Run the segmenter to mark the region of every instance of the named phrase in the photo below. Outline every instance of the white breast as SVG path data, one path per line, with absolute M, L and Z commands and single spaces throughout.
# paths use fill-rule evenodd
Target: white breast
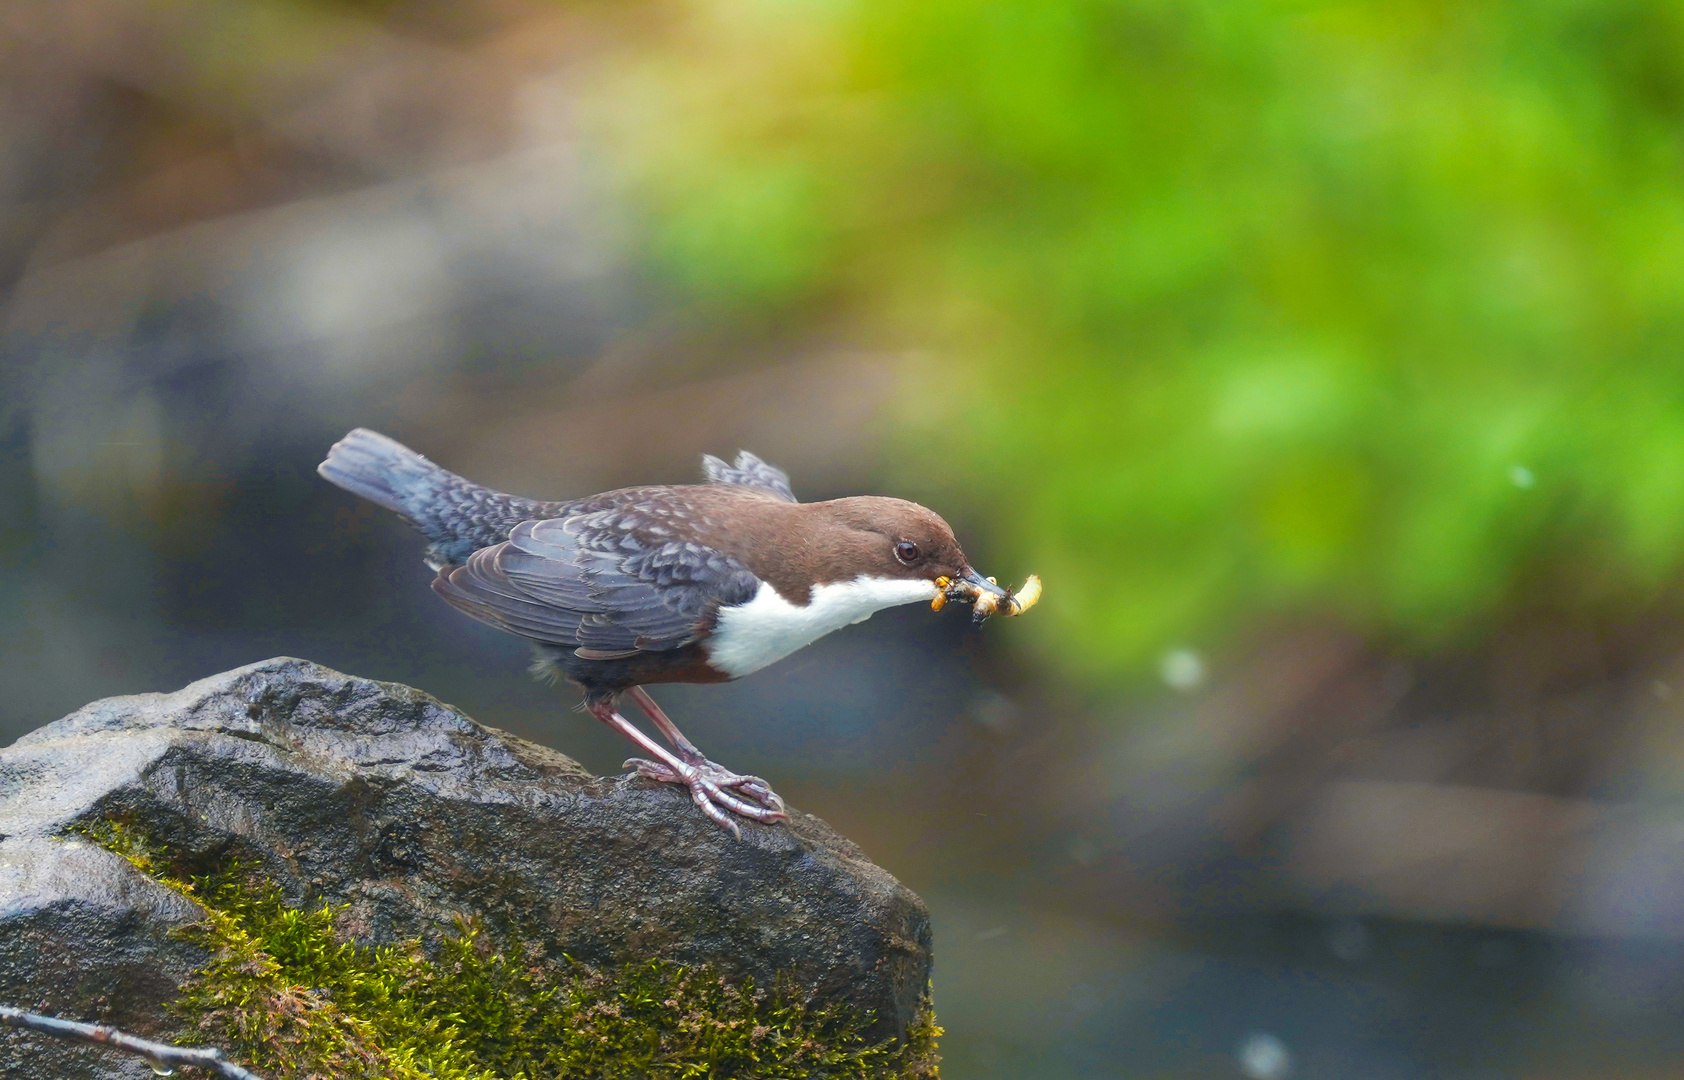
M 932 581 L 860 577 L 852 581 L 813 586 L 809 604 L 800 607 L 783 598 L 772 586 L 762 581 L 754 597 L 747 603 L 721 610 L 714 632 L 704 643 L 712 666 L 734 678 L 750 674 L 844 626 L 863 621 L 882 608 L 935 599 L 938 591 Z

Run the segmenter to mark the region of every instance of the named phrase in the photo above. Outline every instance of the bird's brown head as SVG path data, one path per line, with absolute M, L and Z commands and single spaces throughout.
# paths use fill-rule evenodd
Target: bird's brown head
M 950 527 L 940 515 L 918 504 L 888 497 L 860 496 L 811 505 L 836 524 L 847 528 L 848 566 L 852 572 L 876 578 L 935 581 L 940 578 L 954 579 L 969 570 L 969 565 Z
M 995 612 L 1013 616 L 1026 610 L 1039 599 L 1040 583 L 1033 576 L 1017 594 L 972 569 L 949 525 L 940 515 L 918 504 L 892 498 L 867 496 L 816 504 L 836 524 L 847 527 L 850 568 L 870 577 L 929 581 L 933 609 L 939 611 L 949 600 L 974 604 L 973 615 L 979 623 Z

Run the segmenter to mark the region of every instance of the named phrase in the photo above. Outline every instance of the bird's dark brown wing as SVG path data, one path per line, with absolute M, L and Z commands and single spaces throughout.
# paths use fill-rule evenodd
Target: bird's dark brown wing
M 474 618 L 536 641 L 575 648 L 583 658 L 602 659 L 682 647 L 706 635 L 720 606 L 747 602 L 761 583 L 743 564 L 711 548 L 665 537 L 659 508 L 634 503 L 558 519 L 524 522 L 512 529 L 506 542 L 475 552 L 463 566 L 442 571 L 432 585 L 443 598 Z

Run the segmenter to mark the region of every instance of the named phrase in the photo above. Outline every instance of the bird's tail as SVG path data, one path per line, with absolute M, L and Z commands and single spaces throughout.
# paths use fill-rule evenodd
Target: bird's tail
M 508 529 L 525 519 L 551 516 L 551 505 L 501 494 L 460 477 L 392 439 L 369 429 L 356 428 L 334 445 L 316 471 L 336 485 L 404 517 L 430 541 L 428 562 L 435 566 L 462 563 L 473 550 L 506 540 Z
M 368 429 L 356 428 L 335 444 L 317 470 L 321 476 L 340 487 L 401 515 L 426 533 L 431 503 L 442 488 L 469 485 L 468 481 L 436 465 L 420 454 L 388 437 Z

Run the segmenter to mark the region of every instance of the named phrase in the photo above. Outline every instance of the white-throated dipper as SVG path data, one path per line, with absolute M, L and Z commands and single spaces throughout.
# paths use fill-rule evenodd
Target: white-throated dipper
M 425 561 L 437 572 L 431 587 L 450 604 L 479 620 L 534 642 L 538 674 L 564 676 L 584 689 L 584 708 L 650 755 L 624 765 L 658 781 L 684 785 L 704 814 L 735 835 L 740 830 L 726 811 L 767 823 L 785 819 L 783 802 L 763 779 L 732 773 L 703 756 L 641 687 L 654 682 L 722 682 L 751 674 L 831 632 L 892 606 L 927 600 L 938 611 L 946 601 L 971 602 L 978 622 L 996 611 L 1015 616 L 1036 603 L 1041 587 L 1034 576 L 1016 595 L 972 570 L 944 519 L 914 502 L 868 495 L 802 505 L 794 498 L 786 473 L 743 451 L 732 465 L 704 456 L 705 484 L 626 488 L 571 501 L 544 502 L 498 493 L 453 474 L 386 436 L 358 428 L 332 447 L 318 471 L 326 480 L 403 516 L 430 541 Z M 670 751 L 624 718 L 615 706 L 621 692 L 631 696 L 671 745 Z

